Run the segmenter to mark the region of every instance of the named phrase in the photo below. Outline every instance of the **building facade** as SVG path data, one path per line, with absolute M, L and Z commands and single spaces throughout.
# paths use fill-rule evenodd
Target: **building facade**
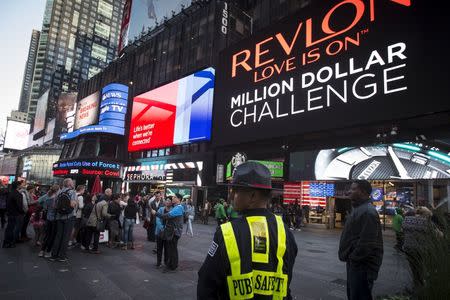
M 123 166 L 121 173 L 114 176 L 107 176 L 103 170 L 85 168 L 85 173 L 93 173 L 89 176 L 73 176 L 82 181 L 92 182 L 96 174 L 101 174 L 104 185 L 113 187 L 116 191 L 123 187 L 123 183 L 127 184 L 127 189 L 136 194 L 143 190 L 150 191 L 162 183 L 163 187 L 168 181 L 173 184 L 172 189 L 182 189 L 191 193 L 192 187 L 208 185 L 214 173 L 213 154 L 208 142 L 199 142 L 182 145 L 172 145 L 156 148 L 149 148 L 128 152 L 128 138 L 134 97 L 173 82 L 204 69 L 209 75 L 220 58 L 219 53 L 229 45 L 236 43 L 251 32 L 251 20 L 242 10 L 223 1 L 197 2 L 185 8 L 178 14 L 144 35 L 141 39 L 124 49 L 124 55 L 112 63 L 102 72 L 80 85 L 78 99 L 83 99 L 101 90 L 110 83 L 119 83 L 129 87 L 125 132 L 123 136 L 107 134 L 82 134 L 75 138 L 66 140 L 61 156 L 54 169 L 55 176 L 70 176 L 70 172 L 77 174 L 84 172 L 76 166 L 85 164 L 90 166 L 102 164 L 119 165 Z M 223 33 L 224 11 L 226 15 L 226 33 Z M 171 169 L 167 179 L 164 169 Z M 115 174 L 113 169 L 108 169 L 108 174 Z
M 49 102 L 49 111 L 48 118 L 53 118 L 56 111 L 56 102 L 61 92 L 76 91 L 81 81 L 88 79 L 105 67 L 116 57 L 123 5 L 123 0 L 94 0 L 84 1 L 78 0 L 74 1 L 64 0 L 47 0 L 43 22 L 32 86 L 31 99 L 28 111 L 30 117 L 35 117 L 37 101 L 44 92 L 49 89 L 52 98 Z
M 39 43 L 40 33 L 38 30 L 33 30 L 32 34 L 28 53 L 28 57 L 26 62 L 21 91 L 18 111 L 25 113 L 28 113 L 28 108 L 30 104 L 30 101 L 32 85 L 33 75 L 34 73 L 38 47 Z

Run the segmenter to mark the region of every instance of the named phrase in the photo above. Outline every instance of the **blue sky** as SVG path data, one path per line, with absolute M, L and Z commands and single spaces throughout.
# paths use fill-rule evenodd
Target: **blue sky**
M 18 106 L 24 70 L 28 52 L 32 29 L 41 30 L 42 22 L 46 0 L 0 0 L 0 38 L 2 42 L 0 49 L 0 86 L 2 93 L 0 116 L 0 129 L 2 133 L 6 128 L 6 117 L 10 114 L 11 110 L 16 110 Z

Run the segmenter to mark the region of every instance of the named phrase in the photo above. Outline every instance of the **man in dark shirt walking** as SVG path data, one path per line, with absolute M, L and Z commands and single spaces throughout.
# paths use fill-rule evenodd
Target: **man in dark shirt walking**
M 12 189 L 8 197 L 6 208 L 6 212 L 8 217 L 8 223 L 5 231 L 5 235 L 2 248 L 11 248 L 15 247 L 16 237 L 14 233 L 18 231 L 18 222 L 19 218 L 23 218 L 25 213 L 23 209 L 23 197 L 19 190 L 21 186 L 21 182 L 17 181 L 12 183 Z
M 353 211 L 347 219 L 341 237 L 339 249 L 339 260 L 347 262 L 347 295 L 349 300 L 361 300 L 372 299 L 372 290 L 374 281 L 377 279 L 383 256 L 383 243 L 379 216 L 375 208 L 370 201 L 370 196 L 372 188 L 369 182 L 365 180 L 357 180 L 352 183 L 350 191 L 350 198 L 352 202 Z

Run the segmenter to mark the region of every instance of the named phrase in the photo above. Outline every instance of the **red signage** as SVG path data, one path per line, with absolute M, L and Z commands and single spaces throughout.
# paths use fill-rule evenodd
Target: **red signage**
M 54 176 L 61 175 L 65 175 L 69 174 L 69 170 L 53 170 L 53 174 Z
M 116 177 L 120 177 L 120 171 L 106 170 L 88 169 L 81 169 L 81 175 L 90 175 L 95 176 L 100 175 L 98 176 Z

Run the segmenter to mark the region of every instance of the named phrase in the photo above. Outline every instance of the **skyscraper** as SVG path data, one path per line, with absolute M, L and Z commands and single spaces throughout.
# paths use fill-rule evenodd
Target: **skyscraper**
M 33 75 L 37 54 L 40 32 L 37 30 L 33 30 L 29 47 L 28 56 L 25 67 L 20 98 L 19 107 L 19 111 L 24 113 L 28 113 L 28 109 L 30 100 Z
M 34 73 L 30 103 L 28 111 L 30 117 L 35 117 L 37 101 L 44 92 L 50 89 L 50 97 L 47 115 L 48 119 L 54 117 L 56 101 L 62 91 L 76 91 L 80 82 L 93 76 L 113 60 L 117 52 L 121 19 L 124 1 L 120 0 L 47 0 L 39 44 L 38 53 Z

